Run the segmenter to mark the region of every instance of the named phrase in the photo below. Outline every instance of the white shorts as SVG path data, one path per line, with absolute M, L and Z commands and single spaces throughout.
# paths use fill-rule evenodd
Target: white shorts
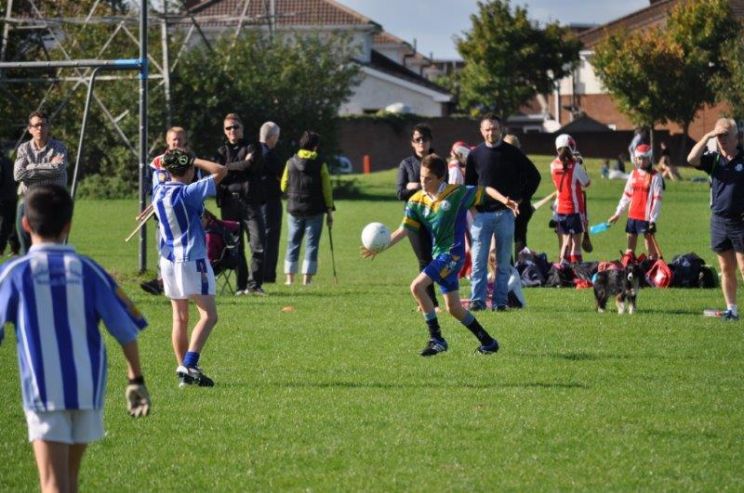
M 214 296 L 216 293 L 216 286 L 214 273 L 209 262 L 203 259 L 184 262 L 173 262 L 161 257 L 160 260 L 160 267 L 163 283 L 164 294 L 171 299 L 187 299 L 194 295 L 210 295 Z
M 38 440 L 75 444 L 88 443 L 101 439 L 104 435 L 103 420 L 103 410 L 66 410 L 37 412 L 32 410 L 25 410 L 28 427 L 29 443 Z

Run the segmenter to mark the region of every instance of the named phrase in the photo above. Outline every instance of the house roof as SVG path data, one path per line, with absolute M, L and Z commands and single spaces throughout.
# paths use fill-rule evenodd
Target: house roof
M 605 132 L 609 130 L 608 126 L 586 115 L 583 115 L 560 128 L 559 131 L 563 133 L 569 133 L 573 132 L 577 133 L 582 132 Z
M 665 23 L 670 11 L 680 3 L 687 0 L 652 0 L 650 5 L 625 16 L 581 33 L 577 36 L 586 49 L 593 49 L 597 44 L 608 36 L 621 32 L 628 32 L 650 27 L 659 26 Z M 744 19 L 744 0 L 728 0 L 737 21 Z
M 371 55 L 369 63 L 360 62 L 360 64 L 379 71 L 391 76 L 426 88 L 440 94 L 452 97 L 452 94 L 446 89 L 418 74 L 408 69 L 392 60 L 375 50 L 371 50 Z
M 275 13 L 274 25 L 281 26 L 305 26 L 309 25 L 338 26 L 370 26 L 376 29 L 380 29 L 379 24 L 334 0 L 275 0 Z M 184 4 L 189 13 L 197 17 L 215 17 L 207 22 L 199 21 L 206 25 L 224 25 L 235 24 L 247 5 L 245 15 L 247 23 L 265 23 L 270 15 L 268 3 L 261 1 L 239 0 L 185 0 Z

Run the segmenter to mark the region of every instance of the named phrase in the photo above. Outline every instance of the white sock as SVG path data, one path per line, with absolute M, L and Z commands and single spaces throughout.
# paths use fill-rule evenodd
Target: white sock
M 727 309 L 733 313 L 731 314 L 738 315 L 738 309 L 736 304 L 731 304 L 727 305 Z

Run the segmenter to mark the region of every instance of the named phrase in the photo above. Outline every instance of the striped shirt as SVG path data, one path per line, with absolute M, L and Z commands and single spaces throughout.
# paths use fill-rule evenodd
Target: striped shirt
M 19 183 L 18 194 L 23 196 L 29 187 L 42 184 L 56 184 L 67 188 L 67 173 L 66 168 L 68 160 L 67 150 L 62 143 L 54 139 L 49 139 L 43 148 L 37 150 L 32 140 L 25 142 L 18 147 L 14 168 L 14 179 Z M 60 164 L 52 164 L 51 160 L 57 156 L 62 156 L 63 160 Z
M 555 159 L 550 165 L 551 175 L 554 184 L 558 193 L 556 200 L 556 213 L 565 215 L 585 212 L 584 207 L 582 190 L 590 184 L 590 180 L 584 168 L 573 160 L 569 162 L 564 170 L 563 164 L 559 159 Z
M 7 262 L 0 266 L 0 324 L 11 323 L 15 326 L 24 408 L 38 412 L 77 409 L 99 409 L 103 407 L 107 373 L 107 358 L 104 343 L 98 325 L 102 319 L 109 333 L 122 345 L 132 342 L 147 323 L 110 276 L 93 260 L 77 254 L 72 247 L 56 244 L 32 245 L 27 255 Z M 0 341 L 5 335 L 0 325 Z
M 467 223 L 466 218 L 467 211 L 472 207 L 482 204 L 486 195 L 483 188 L 463 185 L 454 185 L 443 183 L 436 196 L 432 197 L 422 190 L 418 191 L 408 200 L 405 211 L 405 215 L 401 225 L 409 231 L 416 232 L 423 226 L 431 233 L 433 245 L 432 254 L 435 258 L 441 254 L 446 253 L 462 257 L 465 253 L 464 242 Z
M 619 216 L 629 205 L 628 217 L 631 219 L 652 222 L 656 222 L 660 213 L 663 191 L 664 186 L 662 176 L 654 170 L 650 172 L 634 169 L 631 173 L 626 183 L 623 194 L 619 202 L 615 213 Z
M 208 197 L 216 195 L 216 185 L 212 175 L 187 185 L 174 181 L 164 182 L 156 188 L 153 197 L 153 203 L 159 223 L 160 239 L 160 256 L 174 262 L 185 262 L 207 258 L 207 254 L 204 230 L 201 223 L 201 218 L 204 208 L 204 200 Z

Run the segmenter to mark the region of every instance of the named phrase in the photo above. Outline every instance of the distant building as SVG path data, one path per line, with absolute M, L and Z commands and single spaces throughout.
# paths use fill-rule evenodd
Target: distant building
M 224 33 L 235 32 L 238 25 L 247 30 L 262 30 L 279 34 L 326 33 L 330 35 L 341 32 L 351 36 L 352 43 L 358 47 L 358 54 L 354 61 L 360 65 L 362 75 L 360 84 L 353 89 L 353 94 L 340 110 L 341 115 L 375 113 L 389 107 L 407 111 L 424 116 L 435 117 L 448 115 L 454 98 L 448 91 L 424 77 L 424 69 L 432 64 L 429 59 L 416 51 L 415 47 L 383 30 L 381 25 L 334 0 L 269 0 L 260 2 L 245 0 L 186 0 L 184 4 L 208 39 L 213 39 Z M 191 36 L 192 44 L 200 41 L 198 36 Z M 183 29 L 189 28 L 189 24 L 184 22 Z

